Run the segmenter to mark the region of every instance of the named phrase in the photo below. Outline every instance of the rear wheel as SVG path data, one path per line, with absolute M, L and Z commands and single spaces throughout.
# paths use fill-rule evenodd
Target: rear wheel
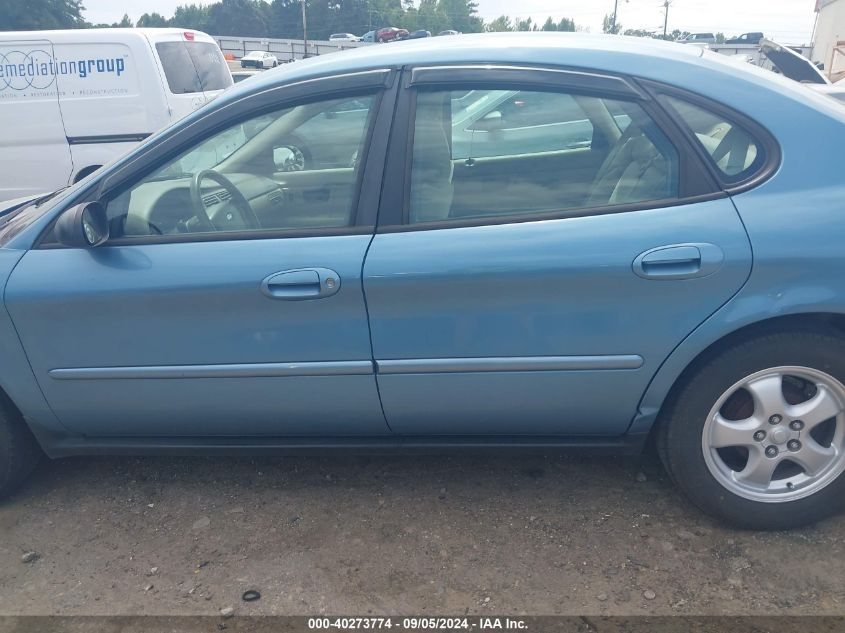
M 6 397 L 0 394 L 0 499 L 13 492 L 32 471 L 43 456 L 39 446 L 16 409 Z
M 845 500 L 845 341 L 834 334 L 806 331 L 789 331 L 759 335 L 725 351 L 701 365 L 686 380 L 662 415 L 658 430 L 658 448 L 665 466 L 684 493 L 699 507 L 738 526 L 756 529 L 784 529 L 817 521 L 841 509 Z

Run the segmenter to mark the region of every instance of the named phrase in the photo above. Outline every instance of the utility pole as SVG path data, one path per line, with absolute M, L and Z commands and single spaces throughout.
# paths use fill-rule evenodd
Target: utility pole
M 664 0 L 664 28 L 663 35 L 665 40 L 667 36 L 668 20 L 668 15 L 669 7 L 671 3 L 671 0 Z
M 303 25 L 303 39 L 304 45 L 303 58 L 307 58 L 308 54 L 307 45 L 308 47 L 307 30 L 306 5 L 305 0 L 301 0 L 302 23 Z
M 614 8 L 612 22 L 611 30 L 611 34 L 615 34 L 616 32 L 617 13 L 618 9 L 618 0 L 614 0 Z

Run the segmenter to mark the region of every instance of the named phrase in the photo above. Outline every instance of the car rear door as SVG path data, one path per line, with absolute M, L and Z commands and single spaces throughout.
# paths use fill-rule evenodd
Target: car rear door
M 364 255 L 372 238 L 395 89 L 386 89 L 392 74 L 385 70 L 319 80 L 262 92 L 166 136 L 150 152 L 108 178 L 99 197 L 107 206 L 113 235 L 107 243 L 94 249 L 65 248 L 50 238 L 26 253 L 9 279 L 4 298 L 46 399 L 62 423 L 75 432 L 89 436 L 199 437 L 373 436 L 387 434 L 375 383 L 361 273 Z M 347 151 L 362 156 L 355 164 L 327 171 L 333 183 L 344 170 L 349 185 L 331 206 L 286 198 L 284 182 L 274 179 L 273 144 L 278 136 L 325 109 L 353 99 L 366 104 L 369 116 L 361 121 Z M 198 200 L 190 197 L 192 179 L 209 168 L 232 183 L 234 191 L 223 189 L 215 178 L 197 181 Z M 230 202 L 239 195 L 247 197 L 257 223 L 245 223 L 243 207 Z M 241 138 L 222 159 L 212 150 L 240 133 Z M 322 170 L 310 170 L 311 183 L 318 188 Z M 197 221 L 201 211 L 209 228 Z
M 403 435 L 609 436 L 624 433 L 653 374 L 675 346 L 699 324 L 737 292 L 749 274 L 752 258 L 748 239 L 733 205 L 710 177 L 683 136 L 648 96 L 624 78 L 536 69 L 452 67 L 415 69 L 406 76 L 406 89 L 396 117 L 378 228 L 364 265 L 364 282 L 379 389 L 387 421 L 393 431 Z M 573 95 L 595 129 L 589 144 L 556 152 L 532 151 L 530 135 L 522 152 L 510 145 L 495 158 L 509 165 L 507 172 L 473 170 L 482 163 L 455 156 L 449 108 L 471 87 Z M 546 161 L 570 167 L 556 172 L 538 167 Z

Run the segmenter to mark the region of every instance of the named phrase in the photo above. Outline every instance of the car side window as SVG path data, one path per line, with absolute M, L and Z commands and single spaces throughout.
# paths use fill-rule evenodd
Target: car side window
M 573 94 L 562 91 L 489 90 L 453 91 L 421 90 L 417 93 L 407 215 L 409 223 L 416 223 L 551 212 L 678 198 L 679 156 L 674 146 L 637 103 Z
M 761 169 L 764 162 L 764 156 L 761 146 L 749 132 L 731 119 L 679 98 L 664 95 L 663 99 L 693 134 L 725 181 L 729 183 L 741 182 Z
M 355 96 L 308 103 L 259 115 L 233 125 L 204 139 L 109 200 L 107 208 L 112 238 L 230 232 L 344 227 L 354 224 L 354 206 L 360 165 L 375 101 L 374 96 Z

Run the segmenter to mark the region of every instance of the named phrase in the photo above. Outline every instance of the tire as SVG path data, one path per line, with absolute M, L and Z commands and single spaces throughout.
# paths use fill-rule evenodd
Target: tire
M 783 530 L 813 523 L 840 511 L 845 505 L 845 359 L 845 341 L 838 333 L 805 329 L 792 329 L 759 333 L 702 360 L 685 375 L 658 418 L 656 447 L 667 472 L 687 498 L 702 510 L 737 527 L 759 530 Z
M 9 495 L 19 486 L 34 469 L 42 458 L 43 454 L 37 442 L 14 406 L 6 397 L 0 394 L 0 499 Z

